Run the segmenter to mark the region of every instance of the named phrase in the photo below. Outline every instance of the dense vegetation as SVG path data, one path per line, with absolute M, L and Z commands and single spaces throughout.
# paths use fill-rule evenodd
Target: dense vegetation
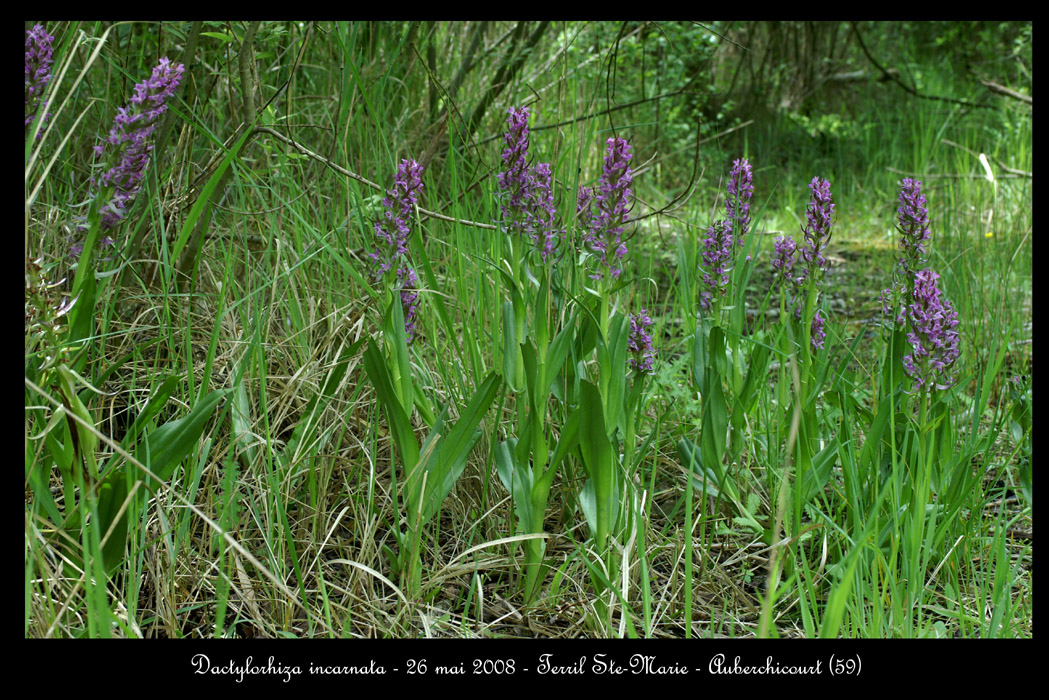
M 367 637 L 1030 636 L 1032 627 L 1032 25 L 1028 23 L 261 22 L 117 23 L 26 23 L 25 636 Z

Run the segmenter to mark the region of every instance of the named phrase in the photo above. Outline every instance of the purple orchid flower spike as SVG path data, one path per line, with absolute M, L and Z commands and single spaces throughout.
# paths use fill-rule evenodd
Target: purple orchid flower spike
M 423 167 L 414 160 L 405 159 L 399 164 L 394 186 L 382 200 L 384 211 L 382 219 L 374 224 L 376 250 L 368 254 L 375 267 L 373 272 L 376 279 L 380 279 L 390 271 L 398 268 L 400 259 L 406 255 L 408 242 L 414 217 L 414 208 L 418 201 L 419 191 L 423 188 L 422 177 Z
M 914 279 L 913 300 L 908 308 L 908 319 L 911 331 L 907 336 L 913 350 L 902 359 L 905 370 L 915 381 L 919 389 L 927 385 L 942 389 L 949 387 L 953 380 L 949 371 L 960 355 L 960 336 L 957 330 L 959 320 L 953 305 L 940 291 L 937 281 L 941 278 L 930 267 L 917 272 Z
M 136 85 L 134 94 L 128 106 L 119 108 L 113 125 L 105 141 L 93 150 L 109 167 L 91 182 L 99 190 L 112 188 L 113 194 L 102 212 L 102 229 L 114 230 L 125 217 L 130 202 L 140 189 L 154 147 L 151 137 L 158 126 L 161 117 L 169 107 L 169 100 L 175 92 L 183 76 L 185 66 L 172 64 L 168 58 L 162 58 L 154 69 L 150 78 Z M 110 239 L 104 239 L 103 244 L 111 243 Z
M 594 200 L 594 208 L 586 242 L 598 257 L 597 269 L 591 277 L 597 279 L 607 278 L 618 279 L 622 272 L 622 261 L 628 251 L 622 238 L 632 205 L 632 186 L 633 172 L 628 163 L 632 157 L 630 145 L 622 138 L 610 138 L 607 142 L 606 154 L 603 171 Z M 584 198 L 581 192 L 580 201 Z
M 750 228 L 750 202 L 754 192 L 752 167 L 746 158 L 735 160 L 728 179 L 726 205 L 726 218 L 732 223 L 737 245 L 742 246 L 746 235 Z
M 52 77 L 51 68 L 53 61 L 53 45 L 54 37 L 47 33 L 42 24 L 38 24 L 26 32 L 25 51 L 25 122 L 26 138 L 28 138 L 30 126 L 38 111 L 48 105 L 40 103 L 41 97 Z M 41 122 L 46 123 L 50 115 L 45 113 Z M 42 129 L 38 134 L 37 139 L 42 133 Z
M 649 316 L 645 308 L 641 308 L 639 313 L 630 315 L 630 333 L 628 338 L 629 364 L 636 372 L 644 374 L 652 372 L 655 355 L 652 344 L 653 337 L 649 331 L 654 322 Z

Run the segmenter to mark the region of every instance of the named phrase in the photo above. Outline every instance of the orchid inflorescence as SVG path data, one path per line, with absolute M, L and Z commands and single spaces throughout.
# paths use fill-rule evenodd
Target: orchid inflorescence
M 927 247 L 931 239 L 930 222 L 926 196 L 921 192 L 922 182 L 909 178 L 904 178 L 901 183 L 901 188 L 897 213 L 897 226 L 900 236 L 896 269 L 896 278 L 892 286 L 884 290 L 881 295 L 884 315 L 901 327 L 906 321 L 906 308 L 913 299 L 912 293 L 916 273 L 927 266 Z
M 373 273 L 378 280 L 398 266 L 399 260 L 405 256 L 414 218 L 414 208 L 418 201 L 419 192 L 423 186 L 421 179 L 423 167 L 413 160 L 404 159 L 399 164 L 394 186 L 382 200 L 384 210 L 382 219 L 374 224 L 374 232 L 377 244 L 376 250 L 368 254 L 375 266 Z
M 629 364 L 637 372 L 643 374 L 652 372 L 655 353 L 652 343 L 653 339 L 650 331 L 653 321 L 649 316 L 646 309 L 642 307 L 639 312 L 630 315 L 630 334 L 628 338 L 628 349 L 630 353 Z
M 414 160 L 403 159 L 398 167 L 394 187 L 387 191 L 387 196 L 382 199 L 384 210 L 382 219 L 373 224 L 377 248 L 368 254 L 374 265 L 373 276 L 381 282 L 391 270 L 396 270 L 396 284 L 399 289 L 407 339 L 409 344 L 415 339 L 417 327 L 416 320 L 418 308 L 418 279 L 416 273 L 407 263 L 407 250 L 419 194 L 423 186 L 422 179 L 423 167 Z
M 725 296 L 729 287 L 733 257 L 733 230 L 731 221 L 719 220 L 710 225 L 703 243 L 703 281 L 705 288 L 700 294 L 700 304 L 703 311 L 708 311 L 713 307 L 716 300 Z
M 939 275 L 928 267 L 915 273 L 912 292 L 913 300 L 908 307 L 908 318 L 911 330 L 907 337 L 913 350 L 902 359 L 906 372 L 915 380 L 917 388 L 929 385 L 942 389 L 948 388 L 952 382 L 950 368 L 960 355 L 960 337 L 957 330 L 958 316 L 950 300 L 943 296 L 937 282 Z
M 802 320 L 810 283 L 814 289 L 814 309 L 810 327 L 810 343 L 813 350 L 823 349 L 825 337 L 825 320 L 820 304 L 823 274 L 828 264 L 823 252 L 830 239 L 834 206 L 828 180 L 814 177 L 810 184 L 810 198 L 806 213 L 806 222 L 802 228 L 805 242 L 801 247 L 789 236 L 778 237 L 775 242 L 772 262 L 773 272 L 788 300 L 795 319 Z
M 47 106 L 39 104 L 41 97 L 52 77 L 51 68 L 53 61 L 53 38 L 39 23 L 30 30 L 26 32 L 25 51 L 25 122 L 26 138 L 28 138 L 29 128 L 39 109 Z M 51 115 L 45 113 L 42 118 L 42 122 L 46 122 Z M 42 132 L 37 135 L 38 139 Z
M 754 193 L 752 168 L 748 160 L 744 158 L 735 160 L 731 169 L 727 185 L 726 212 L 727 218 L 733 225 L 733 229 L 736 233 L 737 245 L 742 246 L 750 225 L 750 201 Z
M 633 172 L 629 165 L 632 156 L 631 148 L 624 138 L 610 138 L 606 143 L 606 155 L 602 174 L 596 192 L 579 192 L 577 208 L 584 213 L 589 213 L 589 221 L 584 241 L 597 257 L 596 268 L 590 276 L 594 279 L 618 279 L 623 272 L 622 261 L 628 251 L 623 238 L 632 204 L 632 187 Z
M 103 172 L 91 180 L 97 195 L 108 193 L 110 197 L 101 210 L 101 228 L 110 231 L 116 229 L 125 217 L 131 201 L 141 188 L 154 146 L 151 138 L 158 126 L 160 118 L 169 108 L 169 101 L 181 81 L 185 65 L 174 65 L 168 58 L 162 58 L 154 69 L 150 78 L 136 85 L 134 95 L 128 105 L 118 109 L 117 115 L 106 139 L 94 148 L 95 155 L 101 159 Z M 107 236 L 100 241 L 102 245 L 112 245 L 112 239 Z M 82 244 L 73 247 L 73 255 L 79 254 Z
M 726 218 L 711 223 L 702 242 L 702 258 L 701 271 L 704 288 L 700 293 L 701 312 L 709 313 L 720 307 L 720 300 L 729 294 L 732 271 L 736 265 L 739 249 L 743 246 L 750 227 L 750 201 L 754 193 L 752 168 L 748 160 L 744 158 L 734 160 L 729 176 L 725 204 Z
M 509 109 L 508 122 L 509 126 L 504 138 L 506 146 L 502 154 L 504 170 L 497 175 L 498 186 L 501 193 L 501 207 L 504 229 L 513 236 L 527 235 L 532 242 L 534 249 L 539 252 L 543 262 L 547 262 L 564 236 L 565 230 L 557 226 L 552 185 L 552 170 L 549 163 L 538 163 L 533 166 L 529 162 L 529 107 Z

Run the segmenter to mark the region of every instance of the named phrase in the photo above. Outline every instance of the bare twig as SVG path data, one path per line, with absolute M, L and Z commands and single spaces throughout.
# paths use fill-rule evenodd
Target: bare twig
M 731 39 L 724 35 L 719 33 L 710 27 L 697 21 L 692 21 L 692 23 L 706 30 L 725 41 L 732 44 L 748 53 L 753 53 L 747 47 Z
M 985 80 L 981 83 L 993 92 L 1006 96 L 1033 106 L 1032 96 L 1026 95 L 991 81 Z
M 658 95 L 643 98 L 627 103 L 618 104 L 600 111 L 587 113 L 558 122 L 531 127 L 530 132 L 536 132 L 553 129 L 573 124 L 580 121 L 588 120 L 646 103 L 680 95 L 685 93 L 691 88 L 696 76 L 692 76 L 686 84 L 679 89 Z M 502 138 L 503 134 L 496 134 L 474 142 L 469 146 L 477 147 L 489 142 Z
M 256 133 L 263 133 L 273 136 L 296 149 L 302 154 L 319 162 L 338 173 L 355 180 L 368 187 L 381 192 L 385 189 L 380 185 L 340 166 L 329 159 L 314 152 L 303 146 L 291 138 L 269 127 L 262 126 L 255 129 Z M 484 229 L 497 230 L 495 225 L 461 219 L 430 211 L 419 207 L 418 210 L 421 215 L 432 218 Z
M 1003 170 L 1008 173 L 1018 176 L 1033 178 L 1033 173 L 1012 168 L 1006 165 L 999 158 L 994 158 L 998 166 Z M 977 153 L 968 148 L 947 139 L 941 139 L 941 142 L 947 145 L 961 149 L 978 158 L 980 154 Z
M 853 32 L 861 49 L 871 64 L 881 72 L 885 78 L 897 84 L 907 92 L 919 98 L 945 102 L 960 105 L 971 108 L 989 108 L 991 105 L 976 103 L 939 96 L 923 94 L 905 83 L 889 69 L 885 68 L 873 57 L 863 41 L 856 22 L 852 22 L 852 28 Z
M 699 172 L 699 146 L 750 125 L 755 120 L 749 120 L 741 124 L 703 139 L 698 139 L 694 147 L 693 170 L 684 192 L 659 209 L 640 215 L 630 221 L 635 221 L 666 214 L 682 207 L 694 192 Z M 648 167 L 650 162 L 641 167 Z M 699 127 L 697 123 L 697 137 Z
M 942 178 L 951 179 L 986 179 L 985 175 L 981 173 L 920 173 L 902 170 L 892 167 L 885 168 L 890 172 L 911 177 L 921 177 L 929 179 L 938 179 Z M 1012 173 L 1008 173 L 998 176 L 1000 179 L 1005 179 L 1022 177 L 1021 175 Z M 1032 177 L 1028 173 L 1027 177 Z

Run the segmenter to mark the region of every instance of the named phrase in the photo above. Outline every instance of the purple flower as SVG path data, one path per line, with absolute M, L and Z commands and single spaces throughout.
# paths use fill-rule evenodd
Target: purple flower
M 942 295 L 937 283 L 939 275 L 930 268 L 917 271 L 914 278 L 913 300 L 908 309 L 908 318 L 911 329 L 908 338 L 913 351 L 902 359 L 905 371 L 914 379 L 918 388 L 931 384 L 940 389 L 948 388 L 953 380 L 948 371 L 960 355 L 960 337 L 957 330 L 958 315 L 949 299 Z
M 564 230 L 556 227 L 556 212 L 552 190 L 552 171 L 549 163 L 539 163 L 533 167 L 528 164 L 529 137 L 528 120 L 530 112 L 528 108 L 510 108 L 508 120 L 509 126 L 504 138 L 506 147 L 502 154 L 505 170 L 497 176 L 498 186 L 502 193 L 501 209 L 506 231 L 512 235 L 527 234 L 545 263 L 556 247 L 558 240 L 564 236 Z
M 738 159 L 733 162 L 727 186 L 726 211 L 727 219 L 732 223 L 737 245 L 742 246 L 744 242 L 744 238 L 749 231 L 750 223 L 750 201 L 754 192 L 752 168 L 747 159 Z
M 632 149 L 624 139 L 610 138 L 607 142 L 606 157 L 596 196 L 586 242 L 599 258 L 597 269 L 590 278 L 601 279 L 607 276 L 616 279 L 622 274 L 622 258 L 627 254 L 627 246 L 621 241 L 632 203 L 632 181 L 633 173 L 629 165 Z
M 708 230 L 703 246 L 701 270 L 705 288 L 700 294 L 700 306 L 706 311 L 720 307 L 719 301 L 728 294 L 731 278 L 731 271 L 734 267 L 737 255 L 736 249 L 743 245 L 743 238 L 749 230 L 750 223 L 749 212 L 753 190 L 751 166 L 746 159 L 736 159 L 731 170 L 727 187 L 726 208 L 727 218 L 713 223 Z
M 518 234 L 524 230 L 527 213 L 532 199 L 533 177 L 528 164 L 529 136 L 528 122 L 530 111 L 526 106 L 519 109 L 510 108 L 508 119 L 509 126 L 504 138 L 506 146 L 502 154 L 504 169 L 497 177 L 499 189 L 503 192 L 501 206 L 503 219 L 506 223 L 508 234 Z
M 814 315 L 810 328 L 810 343 L 814 349 L 823 349 L 825 337 L 824 322 L 821 309 L 817 309 Z
M 577 196 L 577 208 L 576 212 L 578 217 L 584 214 L 590 214 L 590 210 L 594 195 L 593 188 L 582 186 L 580 186 Z
M 150 138 L 157 127 L 159 119 L 168 109 L 167 101 L 177 89 L 184 71 L 183 64 L 175 66 L 166 58 L 162 58 L 149 79 L 135 86 L 135 94 L 128 106 L 120 108 L 108 136 L 102 144 L 95 147 L 95 152 L 109 168 L 91 182 L 99 191 L 112 188 L 111 198 L 102 213 L 102 229 L 115 229 L 125 216 L 128 204 L 139 190 L 153 149 Z
M 399 288 L 407 342 L 410 346 L 416 336 L 417 329 L 418 291 L 418 279 L 414 270 L 406 265 L 397 270 L 397 279 Z
M 700 303 L 703 310 L 708 311 L 714 306 L 715 302 L 726 295 L 730 280 L 733 243 L 732 222 L 720 220 L 712 224 L 707 231 L 707 236 L 703 243 L 702 257 L 704 264 L 701 268 L 703 272 L 702 278 L 706 288 L 701 292 Z
M 417 203 L 419 191 L 423 186 L 421 178 L 423 167 L 413 160 L 405 159 L 399 164 L 394 187 L 387 191 L 387 195 L 382 201 L 385 210 L 382 219 L 374 224 L 374 232 L 377 240 L 376 250 L 368 254 L 376 267 L 374 273 L 377 280 L 384 277 L 389 271 L 398 268 L 399 259 L 406 255 L 408 241 L 414 216 L 414 208 Z
M 535 249 L 539 251 L 543 261 L 546 262 L 555 249 L 558 243 L 565 236 L 565 230 L 556 226 L 556 212 L 552 190 L 552 175 L 551 166 L 547 163 L 539 163 L 533 169 L 533 201 L 527 216 L 527 228 Z
M 388 190 L 382 201 L 384 208 L 383 217 L 374 224 L 376 249 L 368 254 L 376 267 L 373 272 L 375 279 L 381 281 L 385 278 L 396 286 L 394 291 L 400 295 L 407 341 L 410 345 L 417 335 L 418 281 L 416 273 L 406 262 L 407 246 L 414 217 L 414 208 L 418 201 L 419 192 L 423 186 L 422 179 L 423 167 L 414 160 L 406 159 L 399 164 L 393 189 Z M 388 272 L 396 269 L 395 280 L 389 280 Z
M 652 345 L 652 336 L 648 331 L 654 323 L 643 307 L 639 313 L 630 315 L 631 330 L 628 339 L 628 349 L 631 355 L 627 362 L 636 371 L 640 373 L 651 373 L 655 355 Z
M 802 320 L 809 292 L 808 284 L 815 285 L 815 309 L 810 324 L 810 344 L 814 350 L 823 348 L 825 338 L 825 320 L 820 305 L 822 278 L 827 262 L 822 253 L 824 247 L 829 240 L 834 206 L 831 200 L 830 183 L 817 177 L 810 184 L 811 195 L 806 214 L 807 221 L 803 228 L 806 243 L 801 247 L 790 237 L 778 237 L 775 243 L 772 264 L 774 275 L 781 283 L 786 307 L 790 308 L 796 320 Z
M 906 321 L 906 315 L 900 305 L 900 295 L 909 291 L 904 284 L 896 282 L 891 286 L 883 290 L 878 298 L 881 304 L 881 310 L 884 317 L 888 318 L 892 318 L 897 326 L 902 326 Z
M 771 264 L 775 276 L 783 283 L 790 283 L 792 280 L 792 274 L 795 262 L 795 257 L 797 249 L 797 245 L 791 236 L 779 236 L 774 243 L 774 252 Z
M 26 138 L 28 138 L 29 128 L 37 112 L 41 107 L 46 108 L 46 104 L 40 105 L 40 98 L 51 79 L 51 66 L 53 62 L 53 49 L 52 45 L 54 37 L 48 34 L 42 25 L 38 24 L 26 32 L 25 51 L 25 122 Z M 50 115 L 46 113 L 42 119 L 42 123 L 46 122 Z M 42 132 L 38 132 L 38 138 Z
M 815 176 L 809 186 L 811 193 L 810 200 L 806 212 L 806 225 L 802 226 L 807 245 L 801 249 L 801 256 L 807 267 L 807 272 L 812 273 L 824 270 L 827 264 L 822 252 L 831 237 L 832 218 L 834 207 L 832 200 L 829 181 Z
M 797 244 L 791 236 L 779 236 L 774 243 L 774 253 L 771 261 L 774 282 L 779 284 L 784 303 L 784 308 L 792 309 L 796 318 L 800 318 L 801 312 L 800 300 L 804 295 L 802 284 L 805 278 L 804 271 L 795 271 L 795 266 L 797 259 Z
M 795 315 L 800 318 L 806 294 L 799 288 L 806 281 L 816 286 L 815 304 L 816 308 L 810 327 L 810 342 L 814 350 L 822 348 L 825 335 L 823 328 L 824 320 L 819 307 L 822 294 L 822 279 L 828 263 L 822 253 L 831 236 L 832 218 L 834 210 L 829 181 L 815 176 L 809 186 L 811 193 L 806 212 L 806 223 L 803 228 L 806 244 L 800 250 L 800 256 L 806 265 L 797 274 L 798 293 L 795 299 Z
M 926 257 L 926 245 L 931 240 L 930 222 L 926 197 L 921 192 L 922 182 L 905 177 L 900 193 L 897 220 L 901 236 L 899 246 L 899 263 L 902 269 L 913 274 L 922 267 Z
M 902 325 L 905 320 L 905 310 L 913 300 L 912 291 L 916 272 L 927 265 L 927 245 L 931 239 L 930 221 L 926 197 L 921 192 L 922 182 L 905 177 L 902 181 L 897 214 L 897 222 L 900 235 L 898 258 L 896 268 L 898 276 L 893 286 L 882 291 L 883 313 L 887 316 L 894 316 L 897 324 Z

